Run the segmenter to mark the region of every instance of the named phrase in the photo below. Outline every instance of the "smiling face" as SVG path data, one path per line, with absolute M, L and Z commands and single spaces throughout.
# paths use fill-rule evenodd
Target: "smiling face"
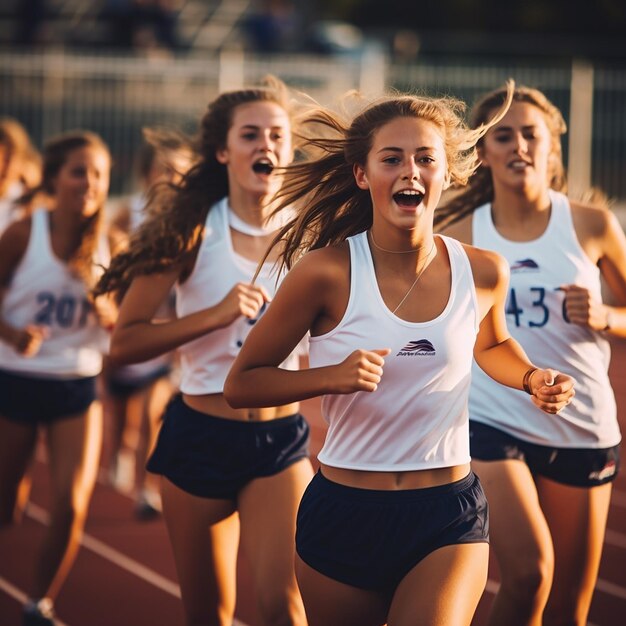
M 531 193 L 538 193 L 546 188 L 552 174 L 550 170 L 550 160 L 553 149 L 553 140 L 544 115 L 536 106 L 526 102 L 514 102 L 503 119 L 486 134 L 479 152 L 483 165 L 490 168 L 496 195 L 499 188 L 507 188 L 518 192 Z
M 397 117 L 384 124 L 375 132 L 365 166 L 357 164 L 353 169 L 358 188 L 369 190 L 372 199 L 375 223 L 381 218 L 400 228 L 413 229 L 423 217 L 431 222 L 433 213 L 447 184 L 448 172 L 443 139 L 437 127 L 431 122 L 417 117 Z
M 106 151 L 95 146 L 86 146 L 69 151 L 65 161 L 52 181 L 55 203 L 58 208 L 86 217 L 90 217 L 103 207 L 109 189 L 110 157 Z
M 225 147 L 216 152 L 217 161 L 227 166 L 230 193 L 237 189 L 259 196 L 275 194 L 280 187 L 281 178 L 273 173 L 274 168 L 287 165 L 292 157 L 291 126 L 288 114 L 279 104 L 267 101 L 259 101 L 238 106 L 234 111 L 231 125 L 227 134 Z

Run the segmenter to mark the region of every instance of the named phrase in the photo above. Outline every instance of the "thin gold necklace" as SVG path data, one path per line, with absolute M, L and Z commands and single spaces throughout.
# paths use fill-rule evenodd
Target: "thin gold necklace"
M 414 253 L 418 252 L 421 248 L 414 248 L 407 250 L 403 251 L 391 250 L 381 247 L 375 240 L 372 230 L 370 230 L 369 235 L 374 246 L 379 250 L 387 253 L 396 254 L 401 254 Z
M 426 268 L 430 257 L 432 253 L 435 248 L 435 240 L 433 236 L 433 242 L 431 247 L 428 253 L 425 258 L 424 262 L 416 277 L 414 281 L 400 302 L 392 312 L 394 315 L 406 300 L 418 282 Z

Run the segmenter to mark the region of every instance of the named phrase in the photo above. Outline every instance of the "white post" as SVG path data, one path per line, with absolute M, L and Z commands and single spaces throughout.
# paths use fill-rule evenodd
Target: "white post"
M 245 82 L 244 67 L 244 53 L 239 50 L 225 50 L 220 53 L 219 60 L 219 70 L 218 87 L 219 93 L 239 89 L 243 87 Z
M 368 45 L 363 52 L 361 58 L 361 68 L 359 80 L 359 91 L 366 96 L 376 96 L 380 95 L 384 92 L 386 77 L 386 60 L 384 52 L 380 47 L 372 45 Z
M 594 71 L 592 65 L 586 61 L 574 60 L 572 69 L 569 132 L 568 171 L 568 185 L 569 191 L 574 197 L 590 188 L 592 183 L 591 172 L 593 113 L 593 99 Z

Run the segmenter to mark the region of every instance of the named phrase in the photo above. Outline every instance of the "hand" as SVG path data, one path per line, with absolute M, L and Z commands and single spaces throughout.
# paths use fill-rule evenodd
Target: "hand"
M 537 407 L 546 412 L 554 414 L 557 413 L 570 403 L 575 394 L 574 386 L 576 381 L 571 377 L 551 369 L 536 369 L 530 377 L 529 383 L 532 393 L 532 401 Z
M 333 368 L 333 376 L 331 393 L 348 394 L 358 391 L 372 392 L 376 390 L 383 373 L 384 357 L 390 353 L 391 349 L 376 349 L 374 350 L 357 350 L 352 353 L 342 362 Z
M 223 327 L 228 326 L 241 316 L 243 316 L 253 319 L 257 316 L 263 305 L 272 299 L 263 286 L 243 283 L 237 283 L 228 293 L 222 301 L 216 306 L 216 313 L 218 317 L 218 326 Z
M 594 330 L 602 330 L 606 328 L 607 324 L 607 307 L 601 302 L 594 299 L 588 289 L 574 285 L 565 285 L 561 287 L 565 294 L 565 311 L 570 322 L 576 324 L 589 327 Z
M 43 342 L 49 335 L 49 329 L 44 326 L 29 325 L 20 330 L 17 330 L 12 343 L 16 351 L 23 356 L 29 358 L 37 354 Z

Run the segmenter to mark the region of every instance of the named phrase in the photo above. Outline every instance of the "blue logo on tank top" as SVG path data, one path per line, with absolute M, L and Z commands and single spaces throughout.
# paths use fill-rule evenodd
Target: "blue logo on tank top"
M 426 339 L 419 339 L 421 340 L 411 341 L 402 348 L 395 356 L 434 356 L 436 353 L 435 349 L 432 343 Z
M 510 266 L 511 272 L 535 272 L 540 270 L 539 266 L 536 261 L 530 258 L 519 260 Z

